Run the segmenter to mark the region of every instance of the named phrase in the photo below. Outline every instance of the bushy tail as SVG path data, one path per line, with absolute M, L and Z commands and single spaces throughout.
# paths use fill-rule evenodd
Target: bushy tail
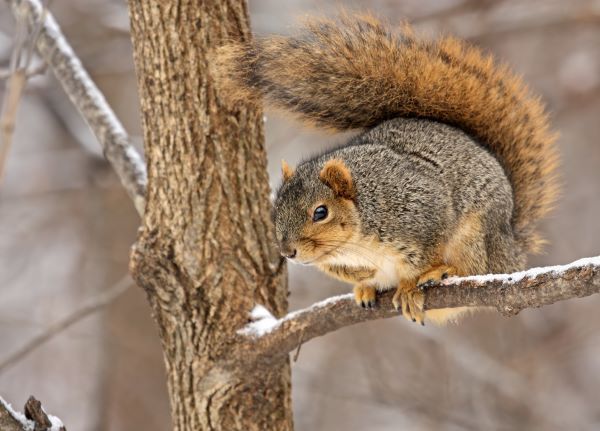
M 454 38 L 446 37 L 434 41 L 418 40 L 407 26 L 392 30 L 371 16 L 343 15 L 335 20 L 313 19 L 295 36 L 262 38 L 250 43 L 223 47 L 218 53 L 216 65 L 222 88 L 231 99 L 256 100 L 263 98 L 268 105 L 288 111 L 315 125 L 332 129 L 369 128 L 394 117 L 419 117 L 433 119 L 459 127 L 474 137 L 496 155 L 506 171 L 514 189 L 515 203 L 513 224 L 518 240 L 526 250 L 535 251 L 541 242 L 534 231 L 535 222 L 551 208 L 557 194 L 555 135 L 548 130 L 548 118 L 540 101 L 531 95 L 521 79 L 477 50 Z

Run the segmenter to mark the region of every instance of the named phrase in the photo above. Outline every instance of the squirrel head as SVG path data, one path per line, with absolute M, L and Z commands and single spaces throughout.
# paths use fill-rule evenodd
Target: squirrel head
M 341 247 L 353 238 L 360 229 L 360 223 L 358 211 L 355 205 L 356 191 L 350 171 L 340 159 L 330 159 L 324 162 L 316 160 L 300 165 L 295 172 L 286 162 L 281 163 L 284 181 L 276 195 L 273 215 L 276 231 L 276 235 L 281 254 L 290 259 L 305 264 L 320 262 L 334 256 Z

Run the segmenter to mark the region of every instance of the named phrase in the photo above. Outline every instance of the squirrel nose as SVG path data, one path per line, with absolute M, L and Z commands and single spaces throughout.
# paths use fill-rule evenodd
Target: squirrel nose
M 281 252 L 281 254 L 285 257 L 289 259 L 291 259 L 295 258 L 297 254 L 297 250 L 295 249 L 291 250 L 287 249 L 282 249 Z

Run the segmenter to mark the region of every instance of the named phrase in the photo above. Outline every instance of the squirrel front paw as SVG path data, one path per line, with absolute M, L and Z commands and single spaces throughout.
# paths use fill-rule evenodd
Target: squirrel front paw
M 360 285 L 356 285 L 353 290 L 356 304 L 365 308 L 373 308 L 376 303 L 376 289 L 371 286 Z
M 451 276 L 457 275 L 457 270 L 453 267 L 445 265 L 439 265 L 422 274 L 418 279 L 417 283 L 417 287 L 422 288 L 428 287 L 441 281 Z
M 404 317 L 413 322 L 417 322 L 423 325 L 425 316 L 424 309 L 424 303 L 425 297 L 423 291 L 417 288 L 416 284 L 408 285 L 410 284 L 401 282 L 392 299 L 392 302 L 396 310 L 401 310 Z

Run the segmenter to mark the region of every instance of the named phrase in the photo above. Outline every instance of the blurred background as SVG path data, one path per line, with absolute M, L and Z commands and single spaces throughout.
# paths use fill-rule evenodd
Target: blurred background
M 16 362 L 1 364 L 53 324 L 102 293 L 122 284 L 127 271 L 129 248 L 135 238 L 138 218 L 130 201 L 100 153 L 98 145 L 49 73 L 30 80 L 18 113 L 15 136 L 0 192 L 0 395 L 20 407 L 31 393 L 41 400 L 48 411 L 60 417 L 70 430 L 170 430 L 169 411 L 160 345 L 142 290 L 132 286 L 96 313 L 73 325 Z M 526 310 L 511 320 L 490 312 L 467 317 L 459 326 L 420 328 L 400 318 L 353 326 L 307 343 L 292 367 L 294 416 L 297 430 L 564 430 L 600 430 L 600 312 L 600 296 L 559 303 L 539 310 Z M 510 65 L 541 95 L 552 114 L 554 128 L 560 132 L 564 192 L 558 208 L 542 227 L 550 243 L 544 255 L 532 257 L 531 265 L 560 264 L 600 253 L 600 1 L 382 0 L 372 1 L 250 0 L 252 25 L 256 34 L 290 32 L 299 15 L 333 13 L 340 5 L 352 9 L 368 9 L 394 23 L 407 19 L 426 37 L 447 32 L 466 38 Z M 50 7 L 73 47 L 136 142 L 141 145 L 139 112 L 125 0 L 55 0 Z M 344 139 L 304 129 L 267 111 L 267 143 L 272 186 L 280 181 L 279 162 L 283 157 L 291 163 Z M 305 267 L 290 266 L 291 309 L 300 308 L 331 295 L 349 291 L 348 287 Z M 0 2 L 0 68 L 8 65 L 14 29 L 12 16 L 4 2 Z

